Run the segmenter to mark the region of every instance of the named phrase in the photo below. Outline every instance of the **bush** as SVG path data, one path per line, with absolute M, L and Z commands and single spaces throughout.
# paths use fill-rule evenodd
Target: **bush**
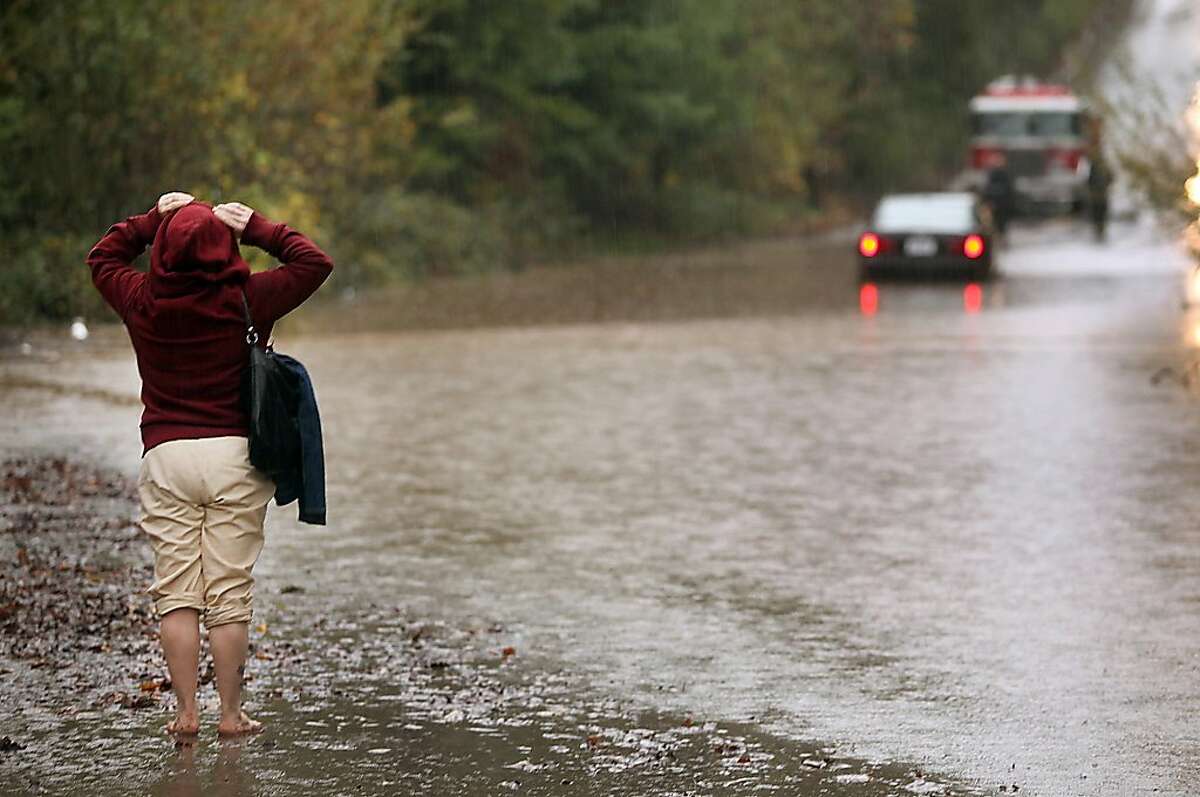
M 84 261 L 93 241 L 76 236 L 37 236 L 28 234 L 0 242 L 0 317 L 5 325 L 27 324 L 39 320 L 62 320 L 77 316 L 96 318 L 112 315 L 91 284 L 90 273 Z
M 398 278 L 420 278 L 473 274 L 502 269 L 518 269 L 540 254 L 551 240 L 565 240 L 577 232 L 571 217 L 533 201 L 497 203 L 475 210 L 433 194 L 408 194 L 396 189 L 373 195 L 365 195 L 341 213 L 331 248 L 348 285 L 376 284 Z

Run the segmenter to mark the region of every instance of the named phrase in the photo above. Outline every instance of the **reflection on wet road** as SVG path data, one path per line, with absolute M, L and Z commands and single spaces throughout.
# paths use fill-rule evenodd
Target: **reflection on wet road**
M 1035 795 L 1187 793 L 1200 777 L 1193 718 L 1200 709 L 1196 677 L 1200 561 L 1194 529 L 1200 502 L 1200 407 L 1188 389 L 1148 377 L 1165 365 L 1181 370 L 1195 341 L 1180 312 L 1182 260 L 1173 248 L 1130 233 L 1106 250 L 1075 241 L 1068 228 L 1019 231 L 1000 265 L 1005 278 L 983 285 L 855 284 L 849 276 L 818 288 L 820 306 L 715 320 L 300 338 L 285 342 L 315 373 L 327 427 L 333 525 L 321 530 L 295 527 L 278 511 L 260 573 L 265 584 L 305 583 L 307 592 L 267 602 L 266 613 L 330 617 L 369 605 L 400 606 L 417 616 L 502 621 L 528 668 L 571 673 L 579 693 L 697 719 L 741 722 L 786 737 L 830 740 L 863 759 L 913 762 L 984 787 L 1016 782 Z M 111 457 L 136 457 L 131 408 L 71 401 L 13 389 L 14 414 L 0 428 L 20 445 L 53 446 L 82 438 Z M 131 367 L 119 354 L 82 364 L 74 382 L 133 390 Z M 359 726 L 355 750 L 396 746 Z M 55 425 L 30 431 L 21 425 L 49 413 Z

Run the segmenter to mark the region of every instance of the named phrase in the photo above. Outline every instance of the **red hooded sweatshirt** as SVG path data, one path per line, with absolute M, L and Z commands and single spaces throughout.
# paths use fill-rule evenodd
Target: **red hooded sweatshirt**
M 235 235 L 205 204 L 194 202 L 164 216 L 155 209 L 113 225 L 86 258 L 97 289 L 122 318 L 134 348 L 142 384 L 141 433 L 145 451 L 170 440 L 247 435 L 247 420 L 240 404 L 240 383 L 248 358 L 242 294 L 245 290 L 261 347 L 266 345 L 274 322 L 304 302 L 325 280 L 334 267 L 328 256 L 309 239 L 284 224 L 270 222 L 254 212 L 242 235 L 242 242 L 261 248 L 283 262 L 280 267 L 253 275 L 241 257 Z M 150 272 L 140 272 L 130 265 L 152 243 Z

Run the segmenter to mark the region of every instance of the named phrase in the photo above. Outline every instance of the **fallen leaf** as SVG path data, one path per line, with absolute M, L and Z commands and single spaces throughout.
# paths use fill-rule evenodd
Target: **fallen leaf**
M 26 746 L 19 743 L 7 736 L 0 738 L 0 752 L 12 752 L 24 750 Z

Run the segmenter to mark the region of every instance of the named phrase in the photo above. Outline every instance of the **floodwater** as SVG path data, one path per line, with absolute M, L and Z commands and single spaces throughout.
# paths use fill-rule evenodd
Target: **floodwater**
M 252 662 L 251 700 L 272 729 L 248 743 L 176 751 L 154 737 L 162 716 L 83 712 L 58 729 L 47 716 L 9 717 L 55 764 L 25 762 L 25 776 L 65 793 L 120 794 L 124 784 L 161 793 L 421 793 L 836 794 L 997 793 L 1002 785 L 1032 795 L 1195 794 L 1200 788 L 1200 549 L 1195 524 L 1200 505 L 1200 410 L 1190 369 L 1200 325 L 1180 304 L 1188 292 L 1185 257 L 1142 227 L 1118 227 L 1107 247 L 1088 242 L 1085 229 L 1058 223 L 1018 230 L 988 285 L 886 283 L 859 290 L 845 243 L 796 254 L 792 271 L 781 261 L 697 265 L 689 291 L 742 282 L 759 286 L 713 311 L 710 296 L 693 318 L 676 302 L 655 322 L 643 295 L 626 314 L 614 298 L 602 322 L 461 330 L 291 334 L 277 342 L 313 372 L 326 426 L 331 522 L 325 529 L 297 526 L 292 508 L 273 509 L 260 576 L 259 641 L 271 658 Z M 52 373 L 33 355 L 0 360 L 1 435 L 11 449 L 70 452 L 132 471 L 136 466 L 136 375 L 126 348 L 99 338 L 75 351 L 64 345 Z M 670 285 L 689 276 L 672 266 Z

